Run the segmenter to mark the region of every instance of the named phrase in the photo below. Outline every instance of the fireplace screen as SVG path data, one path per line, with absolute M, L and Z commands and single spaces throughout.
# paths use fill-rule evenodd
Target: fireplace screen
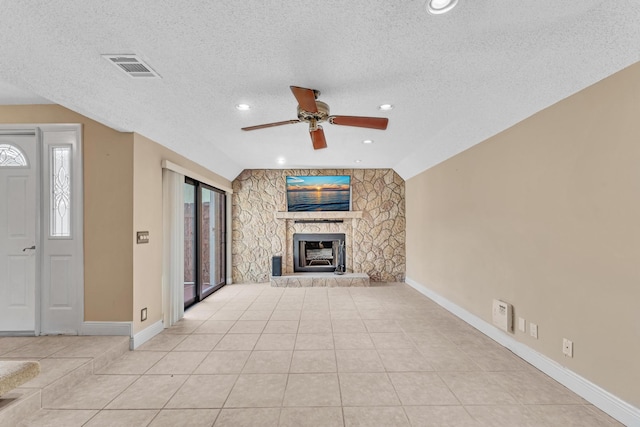
M 293 238 L 294 272 L 333 272 L 339 267 L 344 271 L 345 250 L 344 246 L 345 240 L 345 235 L 336 233 L 312 234 L 294 234 Z

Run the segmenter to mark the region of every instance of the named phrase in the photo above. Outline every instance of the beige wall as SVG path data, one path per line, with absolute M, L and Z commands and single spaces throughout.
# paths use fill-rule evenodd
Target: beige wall
M 637 407 L 640 407 L 640 315 L 640 115 L 640 64 L 636 64 L 572 96 L 482 143 L 407 181 L 407 277 L 429 288 L 490 323 L 492 298 L 499 298 L 514 304 L 515 314 L 539 325 L 538 341 L 519 331 L 515 331 L 515 338 Z M 561 350 L 563 336 L 574 341 L 574 359 L 563 357 Z
M 17 106 L 0 106 L 0 123 L 8 124 L 29 123 L 82 123 L 84 168 L 84 237 L 85 277 L 84 304 L 86 321 L 132 321 L 132 304 L 133 248 L 131 244 L 133 225 L 133 134 L 121 133 L 58 105 L 21 105 Z
M 346 233 L 346 261 L 347 271 L 367 273 L 373 281 L 403 281 L 405 273 L 405 183 L 392 169 L 327 169 L 323 170 L 297 169 L 293 170 L 244 170 L 233 182 L 233 269 L 233 282 L 268 282 L 271 275 L 271 257 L 275 255 L 283 256 L 283 273 L 293 272 L 292 233 Z M 362 211 L 362 218 L 346 221 L 342 224 L 296 224 L 275 218 L 275 212 L 283 212 L 287 210 L 285 178 L 289 175 L 350 175 L 352 190 L 352 211 Z
M 162 319 L 162 279 L 163 251 L 162 247 L 163 235 L 162 200 L 162 171 L 161 164 L 162 160 L 168 160 L 174 163 L 213 181 L 230 188 L 231 182 L 218 175 L 141 135 L 134 134 L 133 161 L 134 165 L 133 190 L 133 231 L 132 235 L 133 255 L 133 309 L 134 333 L 138 332 L 143 329 Z M 146 244 L 136 244 L 136 231 L 150 231 L 150 242 Z M 140 312 L 143 307 L 147 308 L 148 319 L 144 322 L 140 322 Z
M 0 123 L 7 124 L 30 123 L 81 123 L 83 132 L 84 192 L 85 321 L 134 321 L 134 334 L 162 319 L 162 174 L 161 161 L 165 159 L 229 188 L 231 182 L 170 150 L 138 134 L 119 132 L 57 105 L 33 105 L 29 106 L 0 106 Z M 136 245 L 136 231 L 150 231 L 150 244 Z M 148 321 L 140 323 L 140 309 L 148 307 Z

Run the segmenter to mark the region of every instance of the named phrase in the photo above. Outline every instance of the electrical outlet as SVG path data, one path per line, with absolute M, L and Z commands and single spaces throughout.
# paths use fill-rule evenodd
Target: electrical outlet
M 147 319 L 147 309 L 146 307 L 141 310 L 141 321 L 146 321 Z
M 564 355 L 568 357 L 573 357 L 573 343 L 572 341 L 565 338 L 563 338 L 563 346 L 562 350 Z
M 531 323 L 530 324 L 530 336 L 536 339 L 538 339 L 538 328 L 537 324 Z
M 526 322 L 524 318 L 520 317 L 518 318 L 519 324 L 519 330 L 522 332 L 526 332 Z

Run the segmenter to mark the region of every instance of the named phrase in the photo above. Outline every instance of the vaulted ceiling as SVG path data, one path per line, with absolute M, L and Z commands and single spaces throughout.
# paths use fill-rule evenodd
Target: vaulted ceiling
M 232 180 L 244 168 L 393 168 L 406 179 L 502 131 L 538 111 L 640 60 L 640 2 L 636 0 L 599 1 L 593 0 L 460 0 L 456 8 L 446 15 L 430 15 L 425 8 L 425 1 L 352 0 L 319 2 L 248 0 L 244 1 L 94 0 L 0 0 L 0 104 L 54 102 L 121 131 L 134 131 L 152 139 Z M 296 118 L 296 101 L 289 89 L 290 84 L 321 90 L 319 99 L 329 104 L 332 114 L 389 117 L 387 131 L 324 124 L 327 149 L 313 150 L 306 125 L 301 123 L 247 132 L 240 131 L 242 127 Z M 131 78 L 104 59 L 101 54 L 135 54 L 161 75 L 160 79 Z M 386 103 L 395 105 L 392 111 L 380 111 L 377 106 Z M 249 111 L 239 111 L 234 107 L 241 102 L 251 106 Z M 372 138 L 373 144 L 361 143 Z

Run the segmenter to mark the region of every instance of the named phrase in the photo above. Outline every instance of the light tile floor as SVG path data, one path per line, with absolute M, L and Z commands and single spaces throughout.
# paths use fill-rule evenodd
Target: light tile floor
M 13 427 L 26 416 L 40 410 L 42 402 L 57 402 L 59 398 L 75 392 L 80 381 L 89 379 L 98 380 L 101 379 L 92 377 L 92 373 L 107 366 L 117 358 L 128 352 L 130 338 L 123 336 L 41 336 L 37 337 L 0 337 L 0 360 L 37 360 L 40 364 L 41 372 L 37 377 L 0 397 L 0 427 Z M 68 425 L 63 415 L 58 425 Z M 84 415 L 93 416 L 97 410 Z M 68 414 L 74 417 L 80 414 Z
M 187 312 L 180 323 L 153 338 L 134 352 L 126 353 L 73 390 L 44 405 L 44 409 L 22 423 L 26 426 L 304 426 L 605 426 L 621 425 L 570 391 L 404 284 L 394 283 L 362 288 L 273 288 L 265 284 L 227 286 Z M 53 341 L 43 347 L 28 349 L 35 354 L 63 351 Z

